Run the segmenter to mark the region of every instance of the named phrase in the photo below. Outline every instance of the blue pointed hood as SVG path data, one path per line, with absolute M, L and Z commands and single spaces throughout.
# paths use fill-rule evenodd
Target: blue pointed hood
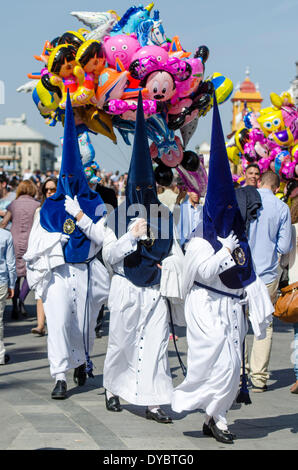
M 127 180 L 125 202 L 117 208 L 111 218 L 115 223 L 115 231 L 117 238 L 127 231 L 132 218 L 136 216 L 146 218 L 148 229 L 147 235 L 148 241 L 138 241 L 138 246 L 136 251 L 124 258 L 124 268 L 125 276 L 135 285 L 141 287 L 147 287 L 160 284 L 161 270 L 157 265 L 161 263 L 168 256 L 172 246 L 173 238 L 173 220 L 172 215 L 168 209 L 161 204 L 157 196 L 156 184 L 149 147 L 146 130 L 141 92 L 139 93 L 133 149 Z M 154 204 L 157 209 L 153 216 L 150 210 Z M 166 235 L 163 229 L 167 226 Z M 133 210 L 130 208 L 133 204 Z
M 133 148 L 128 175 L 126 190 L 126 197 L 130 204 L 134 204 L 139 203 L 143 204 L 148 203 L 159 203 L 156 188 L 156 182 L 152 164 L 146 129 L 145 118 L 144 119 L 142 96 L 139 92 L 137 115 L 135 128 Z M 140 187 L 138 191 L 135 188 Z M 149 186 L 150 191 L 147 190 Z
M 96 223 L 103 215 L 105 208 L 104 204 L 100 196 L 89 188 L 87 179 L 82 164 L 73 113 L 70 98 L 68 92 L 65 115 L 63 145 L 62 159 L 61 166 L 56 193 L 45 201 L 40 212 L 40 222 L 43 228 L 50 232 L 58 232 L 70 234 L 69 240 L 64 248 L 65 262 L 76 263 L 87 261 L 88 257 L 90 245 L 90 241 L 81 231 L 76 225 L 76 220 L 65 211 L 64 205 L 66 194 L 72 198 L 76 195 L 82 211 Z
M 223 132 L 217 102 L 214 94 L 212 130 L 207 192 L 203 209 L 203 238 L 210 242 L 216 252 L 222 248 L 222 244 L 217 240 L 217 236 L 226 238 L 232 229 L 240 241 L 240 248 L 236 249 L 232 255 L 237 265 L 219 275 L 222 281 L 227 287 L 234 289 L 242 288 L 253 282 L 256 278 L 252 262 L 251 253 L 245 233 L 245 227 L 236 198 L 231 172 L 229 164 Z

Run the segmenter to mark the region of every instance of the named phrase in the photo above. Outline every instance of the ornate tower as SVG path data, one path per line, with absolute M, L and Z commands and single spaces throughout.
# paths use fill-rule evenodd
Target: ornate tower
M 261 108 L 261 104 L 263 99 L 259 91 L 258 83 L 255 85 L 250 79 L 250 70 L 248 66 L 245 71 L 246 76 L 245 80 L 241 84 L 236 86 L 236 90 L 234 95 L 231 100 L 233 104 L 233 113 L 232 128 L 232 132 L 237 130 L 242 127 L 244 127 L 244 124 L 242 120 L 245 106 L 250 109 L 254 112 L 259 112 Z

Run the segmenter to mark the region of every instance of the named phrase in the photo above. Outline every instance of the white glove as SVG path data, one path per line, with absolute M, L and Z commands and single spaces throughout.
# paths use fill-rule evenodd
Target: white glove
M 79 213 L 81 210 L 80 206 L 77 199 L 77 196 L 73 197 L 75 198 L 73 199 L 67 195 L 65 197 L 65 204 L 64 204 L 66 212 L 67 212 L 74 217 L 76 217 Z
M 62 246 L 66 245 L 66 244 L 68 241 L 70 237 L 69 235 L 63 233 L 61 236 L 61 239 L 60 239 Z
M 239 241 L 237 237 L 232 230 L 228 236 L 229 237 L 223 238 L 222 238 L 218 236 L 217 239 L 221 242 L 223 246 L 230 250 L 231 253 L 238 247 L 240 246 Z
M 147 225 L 145 219 L 139 218 L 133 218 L 130 223 L 128 227 L 128 230 L 132 232 L 133 236 L 137 239 L 137 238 L 141 240 L 147 240 Z

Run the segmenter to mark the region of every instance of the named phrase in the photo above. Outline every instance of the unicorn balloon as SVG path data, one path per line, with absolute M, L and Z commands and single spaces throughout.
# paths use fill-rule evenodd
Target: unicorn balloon
M 136 31 L 137 36 L 140 43 L 142 47 L 148 45 L 153 45 L 160 46 L 166 48 L 168 47 L 168 44 L 164 29 L 159 14 L 159 10 L 154 11 L 153 19 L 150 18 L 138 24 Z
M 144 7 L 141 5 L 137 7 L 135 6 L 129 8 L 118 22 L 110 33 L 110 35 L 123 34 L 130 34 L 136 32 L 137 28 L 140 23 L 149 19 L 151 11 L 154 5 L 153 1 L 148 6 Z

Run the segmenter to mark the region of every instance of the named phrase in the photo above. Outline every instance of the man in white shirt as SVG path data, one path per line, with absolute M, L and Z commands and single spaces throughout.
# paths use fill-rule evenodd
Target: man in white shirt
M 200 195 L 194 192 L 187 192 L 187 198 L 180 206 L 180 215 L 179 220 L 177 226 L 178 237 L 180 240 L 181 248 L 185 245 L 191 237 L 192 232 L 198 227 L 202 227 L 203 207 L 200 203 Z M 201 236 L 204 234 L 200 233 L 196 236 Z
M 287 205 L 275 196 L 280 184 L 280 180 L 278 175 L 270 170 L 262 174 L 259 190 L 257 190 L 261 197 L 262 206 L 258 211 L 257 218 L 250 223 L 248 236 L 248 240 L 255 266 L 256 272 L 266 285 L 273 304 L 276 302 L 277 292 L 281 271 L 279 265 L 279 256 L 289 252 L 291 247 L 291 220 L 289 208 Z M 267 327 L 266 337 L 261 341 L 254 341 L 251 353 L 250 364 L 250 375 L 254 392 L 263 392 L 267 390 L 267 381 L 269 377 L 268 369 L 272 343 L 273 327 L 272 323 Z

